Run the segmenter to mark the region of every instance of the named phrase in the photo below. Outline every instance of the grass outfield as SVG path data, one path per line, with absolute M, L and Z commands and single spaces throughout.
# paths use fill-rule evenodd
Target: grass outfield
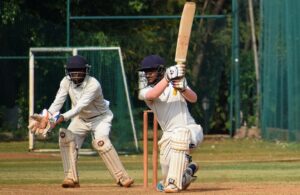
M 200 168 L 197 174 L 198 178 L 195 184 L 191 186 L 198 186 L 203 189 L 213 185 L 219 187 L 225 184 L 229 186 L 233 184 L 254 186 L 257 184 L 275 185 L 279 184 L 300 186 L 300 143 L 269 142 L 249 139 L 241 140 L 236 140 L 228 138 L 216 137 L 213 138 L 206 138 L 199 148 L 192 153 L 194 161 L 199 162 Z M 63 169 L 59 153 L 39 153 L 27 152 L 28 142 L 0 142 L 0 195 L 3 189 L 16 189 L 15 186 L 48 185 L 59 186 L 63 178 Z M 109 187 L 115 186 L 114 182 L 99 156 L 85 156 L 81 155 L 79 159 L 78 167 L 82 189 L 86 186 L 105 185 Z M 142 187 L 143 183 L 143 157 L 141 153 L 134 155 L 120 155 L 121 160 L 131 176 L 135 179 L 135 185 Z M 149 157 L 149 165 L 151 169 L 151 154 Z M 151 183 L 151 170 L 149 170 L 149 177 Z M 10 192 L 12 195 L 15 191 Z M 300 190 L 299 186 L 296 190 Z

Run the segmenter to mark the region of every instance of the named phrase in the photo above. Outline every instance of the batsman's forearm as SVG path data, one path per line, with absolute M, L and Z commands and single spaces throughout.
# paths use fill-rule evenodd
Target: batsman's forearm
M 188 87 L 187 88 L 187 89 L 182 92 L 182 94 L 186 100 L 192 103 L 196 103 L 197 101 L 197 95 L 193 90 Z
M 146 100 L 153 100 L 159 97 L 165 89 L 169 84 L 169 83 L 164 77 L 162 80 L 155 85 L 152 89 L 147 92 L 146 96 Z

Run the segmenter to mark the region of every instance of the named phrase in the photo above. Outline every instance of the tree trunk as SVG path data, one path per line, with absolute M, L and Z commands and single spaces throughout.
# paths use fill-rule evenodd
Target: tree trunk
M 199 46 L 199 52 L 196 58 L 196 66 L 193 66 L 192 71 L 193 82 L 194 81 L 196 82 L 192 84 L 196 84 L 198 81 L 199 75 L 203 60 L 204 60 L 205 46 L 209 41 L 209 37 L 212 33 L 215 22 L 215 20 L 212 20 L 208 22 L 208 27 L 204 36 L 200 38 L 198 42 Z M 225 0 L 218 0 L 212 14 L 214 15 L 218 15 L 222 9 Z M 205 10 L 209 1 L 210 0 L 206 0 L 202 9 L 202 16 L 205 15 Z M 200 30 L 203 26 L 203 22 L 204 20 L 203 17 L 200 21 L 199 27 L 197 31 L 200 32 Z

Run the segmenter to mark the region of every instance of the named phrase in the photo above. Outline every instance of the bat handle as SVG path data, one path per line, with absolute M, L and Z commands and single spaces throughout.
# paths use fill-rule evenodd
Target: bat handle
M 176 96 L 177 94 L 177 89 L 174 88 L 173 91 L 173 95 Z
M 177 92 L 178 90 L 174 88 L 173 91 L 173 96 L 176 96 L 177 94 Z M 181 64 L 182 66 L 183 64 L 183 62 L 185 61 L 177 61 L 177 65 Z

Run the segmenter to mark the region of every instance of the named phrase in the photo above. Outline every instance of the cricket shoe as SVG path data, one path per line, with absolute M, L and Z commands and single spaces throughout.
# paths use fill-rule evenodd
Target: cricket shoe
M 169 184 L 164 188 L 164 192 L 167 193 L 174 193 L 179 192 L 179 188 L 175 185 L 173 184 Z
M 164 192 L 164 188 L 163 181 L 162 180 L 158 182 L 156 186 L 156 190 L 160 192 Z
M 80 186 L 79 182 L 74 182 L 73 179 L 67 178 L 66 177 L 63 181 L 62 186 L 64 188 L 79 188 Z
M 189 163 L 185 171 L 184 171 L 182 183 L 182 190 L 186 190 L 192 182 L 194 182 L 197 178 L 197 176 L 194 176 L 196 172 L 197 172 L 199 167 L 195 162 L 190 162 L 192 163 Z
M 134 180 L 133 179 L 129 177 L 123 176 L 119 181 L 119 183 L 118 184 L 123 187 L 130 187 L 134 182 Z

